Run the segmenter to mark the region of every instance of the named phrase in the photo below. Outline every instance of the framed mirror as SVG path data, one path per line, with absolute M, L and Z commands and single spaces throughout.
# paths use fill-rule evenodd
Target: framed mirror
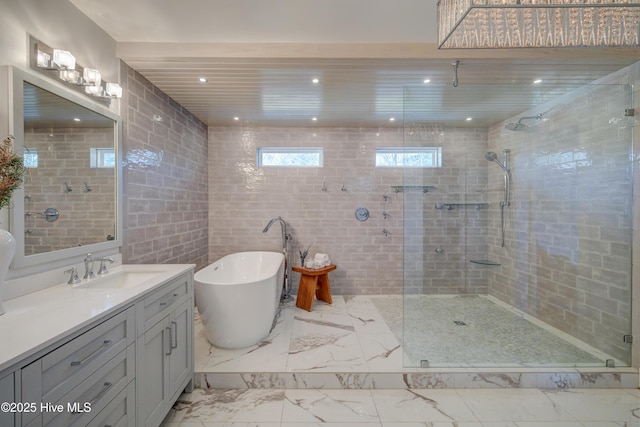
M 119 197 L 121 191 L 120 153 L 121 125 L 119 116 L 92 100 L 58 85 L 19 69 L 11 68 L 9 72 L 13 116 L 11 133 L 15 136 L 16 152 L 23 156 L 27 171 L 23 186 L 13 194 L 10 221 L 10 229 L 16 240 L 17 248 L 12 267 L 18 269 L 66 261 L 79 262 L 76 258 L 87 254 L 118 248 L 121 244 L 121 222 Z

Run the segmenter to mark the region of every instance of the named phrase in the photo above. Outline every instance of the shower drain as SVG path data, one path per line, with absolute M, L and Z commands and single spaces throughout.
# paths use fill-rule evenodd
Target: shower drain
M 454 320 L 453 323 L 459 326 L 466 326 L 467 324 L 463 321 L 458 320 Z

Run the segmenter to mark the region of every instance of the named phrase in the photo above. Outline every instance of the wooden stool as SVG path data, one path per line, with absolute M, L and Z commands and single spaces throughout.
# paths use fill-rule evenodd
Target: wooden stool
M 336 265 L 332 264 L 326 267 L 318 269 L 309 269 L 302 267 L 292 267 L 293 271 L 301 273 L 301 276 L 296 301 L 296 306 L 308 311 L 310 311 L 313 303 L 313 295 L 315 294 L 317 299 L 332 304 L 332 300 L 328 273 L 336 269 Z

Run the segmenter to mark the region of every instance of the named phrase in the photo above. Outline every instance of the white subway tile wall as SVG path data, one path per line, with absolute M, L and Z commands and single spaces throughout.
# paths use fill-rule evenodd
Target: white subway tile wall
M 209 168 L 210 216 L 209 250 L 210 262 L 230 253 L 253 250 L 283 250 L 279 226 L 265 234 L 261 232 L 271 218 L 281 216 L 288 224 L 292 238 L 289 251 L 292 265 L 300 265 L 299 252 L 311 245 L 310 254 L 327 253 L 338 267 L 330 276 L 332 292 L 339 294 L 397 294 L 403 292 L 403 244 L 411 245 L 414 239 L 403 240 L 403 217 L 408 218 L 406 236 L 429 240 L 430 244 L 447 246 L 447 251 L 439 255 L 429 249 L 417 263 L 405 263 L 409 293 L 486 293 L 486 277 L 474 272 L 463 278 L 461 272 L 466 262 L 457 246 L 466 234 L 458 229 L 464 221 L 483 222 L 483 212 L 443 212 L 434 208 L 435 203 L 466 199 L 470 191 L 475 199 L 484 197 L 480 190 L 486 187 L 486 168 L 479 167 L 486 149 L 486 132 L 473 129 L 451 129 L 444 134 L 424 132 L 416 135 L 398 128 L 277 128 L 241 126 L 209 128 L 210 152 Z M 404 145 L 443 146 L 443 167 L 403 172 L 402 168 L 375 168 L 375 147 Z M 262 146 L 324 146 L 324 168 L 256 168 L 256 148 Z M 407 188 L 398 193 L 394 187 L 416 184 L 434 186 L 431 193 L 423 193 L 421 189 Z M 355 212 L 361 206 L 370 211 L 370 218 L 362 223 L 356 219 Z M 407 201 L 424 211 L 424 217 L 416 218 L 408 210 Z M 291 278 L 294 294 L 300 277 L 295 272 Z M 452 235 L 443 232 L 442 216 L 448 227 L 455 230 Z M 408 251 L 422 254 L 422 247 L 407 246 Z M 467 280 L 476 276 L 479 280 Z
M 31 197 L 25 198 L 25 229 L 29 231 L 25 235 L 25 255 L 35 254 L 106 241 L 108 237 L 116 235 L 115 174 L 114 168 L 89 168 L 89 148 L 102 147 L 113 147 L 113 129 L 37 128 L 25 133 L 25 146 L 38 152 L 38 168 L 29 168 L 26 178 L 25 193 Z M 54 222 L 46 222 L 42 215 L 47 208 L 56 208 L 60 217 Z M 85 183 L 92 191 L 85 192 Z
M 502 124 L 490 129 L 489 148 L 499 153 L 505 148 L 511 150 L 512 168 L 512 205 L 507 211 L 506 248 L 501 248 L 498 243 L 500 232 L 500 208 L 492 204 L 488 233 L 490 256 L 502 265 L 489 270 L 489 294 L 629 364 L 630 345 L 623 341 L 623 336 L 631 333 L 631 257 L 632 171 L 631 150 L 633 119 L 625 116 L 625 108 L 632 106 L 630 86 L 594 84 L 563 96 L 526 116 L 544 112 L 543 120 L 528 122 L 531 126 L 525 131 L 516 132 L 505 130 Z M 495 166 L 489 173 L 490 200 L 501 198 L 502 170 Z
M 207 264 L 207 216 L 208 204 L 207 181 L 207 126 L 134 70 L 122 62 L 121 69 L 121 79 L 125 94 L 122 99 L 123 132 L 124 230 L 123 261 L 127 263 L 195 263 L 198 268 Z

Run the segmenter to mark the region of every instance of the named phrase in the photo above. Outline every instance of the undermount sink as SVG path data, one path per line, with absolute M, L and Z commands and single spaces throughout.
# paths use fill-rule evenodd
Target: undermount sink
M 101 277 L 97 277 L 81 283 L 75 286 L 78 288 L 111 288 L 109 289 L 117 288 L 122 289 L 135 287 L 140 285 L 165 273 L 166 271 L 161 269 L 155 270 L 134 270 L 123 269 L 111 272 Z

